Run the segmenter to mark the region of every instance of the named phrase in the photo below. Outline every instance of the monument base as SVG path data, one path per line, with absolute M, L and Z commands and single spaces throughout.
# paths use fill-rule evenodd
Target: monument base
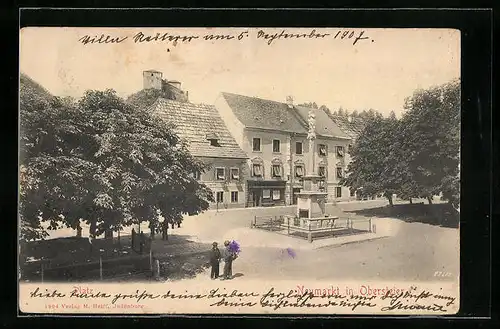
M 303 191 L 297 194 L 297 217 L 302 218 L 313 218 L 324 217 L 325 213 L 326 201 L 327 193 L 323 192 L 315 191 Z

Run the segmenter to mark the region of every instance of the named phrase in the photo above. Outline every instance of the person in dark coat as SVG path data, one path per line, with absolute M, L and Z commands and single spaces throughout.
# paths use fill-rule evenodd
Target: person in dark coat
M 211 279 L 217 279 L 219 276 L 219 264 L 221 259 L 221 255 L 217 242 L 214 242 L 212 248 L 210 252 L 211 275 Z
M 143 231 L 141 231 L 139 235 L 140 239 L 139 244 L 140 242 L 140 252 L 142 255 L 145 245 L 145 240 L 146 242 L 145 236 Z
M 224 245 L 225 247 L 223 252 L 222 257 L 225 263 L 224 266 L 223 280 L 230 279 L 232 279 L 232 263 L 236 256 L 232 251 L 230 248 L 230 242 L 225 240 Z
M 136 235 L 137 235 L 135 230 L 133 227 L 131 234 L 131 241 L 132 249 L 135 250 Z

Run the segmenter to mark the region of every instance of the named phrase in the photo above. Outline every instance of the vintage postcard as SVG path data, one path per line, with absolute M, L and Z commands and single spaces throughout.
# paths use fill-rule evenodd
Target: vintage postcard
M 435 315 L 456 314 L 460 307 L 459 274 L 460 152 L 460 31 L 448 29 L 277 28 L 94 28 L 32 27 L 20 29 L 19 286 L 19 311 L 27 314 L 202 314 Z

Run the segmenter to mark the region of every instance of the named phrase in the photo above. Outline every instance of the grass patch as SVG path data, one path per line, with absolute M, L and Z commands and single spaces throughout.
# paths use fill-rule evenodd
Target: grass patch
M 408 222 L 417 222 L 444 227 L 454 228 L 458 228 L 459 222 L 459 214 L 451 205 L 446 203 L 438 204 L 430 204 L 418 203 L 416 204 L 397 204 L 393 206 L 389 206 L 352 211 L 354 214 L 369 217 L 393 217 Z
M 149 251 L 152 247 L 153 259 L 158 259 L 163 263 L 163 271 L 162 276 L 178 279 L 193 276 L 202 271 L 208 260 L 209 246 L 187 240 L 184 236 L 170 236 L 168 241 L 157 239 L 151 242 L 148 238 L 141 254 L 139 252 L 139 246 L 132 250 L 130 237 L 121 237 L 120 242 L 116 239 L 111 240 L 101 239 L 94 240 L 91 248 L 88 239 L 74 237 L 28 242 L 22 244 L 20 258 L 21 281 L 41 281 L 43 272 L 43 280 L 57 282 L 80 281 L 90 281 L 101 280 L 101 259 L 102 261 L 102 277 L 106 280 L 116 278 L 139 280 L 148 280 L 152 278 Z

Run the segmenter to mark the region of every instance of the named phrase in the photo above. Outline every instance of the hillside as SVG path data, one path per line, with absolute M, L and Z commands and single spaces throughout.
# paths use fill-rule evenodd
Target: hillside
M 20 81 L 19 90 L 21 95 L 28 94 L 31 96 L 43 99 L 47 101 L 52 101 L 56 97 L 53 95 L 38 83 L 36 82 L 27 75 L 21 72 L 20 77 Z

